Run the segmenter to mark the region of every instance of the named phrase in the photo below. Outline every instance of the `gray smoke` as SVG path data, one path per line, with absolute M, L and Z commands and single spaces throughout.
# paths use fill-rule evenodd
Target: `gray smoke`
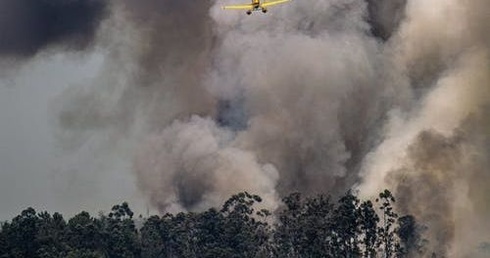
M 398 71 L 398 79 L 409 93 L 404 106 L 390 112 L 390 118 L 385 127 L 384 140 L 366 157 L 363 167 L 364 182 L 359 186 L 364 196 L 373 196 L 380 188 L 393 188 L 400 199 L 399 210 L 413 214 L 428 227 L 429 250 L 443 257 L 487 257 L 484 253 L 477 253 L 479 243 L 488 241 L 488 223 L 484 218 L 490 214 L 483 203 L 489 199 L 485 190 L 489 184 L 487 168 L 488 147 L 487 122 L 490 87 L 490 39 L 486 33 L 490 19 L 489 7 L 487 1 L 423 1 L 413 0 L 407 2 L 406 19 L 395 37 L 390 41 L 394 65 Z
M 127 1 L 114 4 L 114 15 L 101 34 L 109 35 L 105 41 L 112 48 L 107 67 L 93 87 L 66 93 L 58 105 L 60 123 L 65 141 L 76 147 L 84 142 L 86 130 L 112 131 L 117 137 L 138 139 L 143 147 L 139 147 L 134 166 L 141 188 L 150 197 L 151 203 L 163 211 L 169 207 L 193 209 L 220 204 L 232 191 L 249 190 L 264 196 L 272 208 L 278 195 L 300 190 L 307 193 L 344 191 L 357 181 L 360 161 L 377 137 L 376 131 L 390 102 L 379 78 L 385 76 L 377 70 L 383 63 L 378 41 L 370 35 L 370 26 L 366 20 L 367 4 L 362 1 L 318 1 L 314 4 L 296 2 L 276 8 L 267 16 L 244 17 L 242 13 L 222 12 L 219 2 L 205 1 L 197 3 L 186 1 Z M 263 182 L 267 189 L 256 182 Z
M 404 13 L 407 0 L 366 0 L 368 4 L 368 21 L 371 26 L 371 30 L 374 36 L 378 37 L 386 41 L 397 31 L 400 24 L 404 17 L 405 13 Z
M 368 36 L 369 26 L 365 20 L 366 4 L 361 1 L 319 1 L 315 3 L 293 2 L 290 6 L 275 9 L 268 18 L 260 17 L 253 19 L 222 12 L 217 5 L 211 12 L 219 26 L 222 42 L 215 56 L 216 68 L 212 72 L 208 87 L 214 94 L 224 98 L 243 94 L 248 117 L 248 128 L 238 134 L 236 141 L 246 149 L 258 154 L 260 161 L 274 164 L 280 173 L 278 191 L 283 194 L 292 191 L 301 191 L 307 193 L 344 190 L 356 181 L 357 164 L 371 141 L 370 135 L 363 133 L 375 128 L 384 108 L 382 86 L 377 91 L 379 74 L 376 69 L 382 62 L 377 41 Z M 352 74 L 350 65 L 354 65 L 357 73 Z M 342 46 L 347 43 L 351 46 L 347 49 Z
M 451 206 L 453 201 L 456 197 L 456 193 L 452 192 L 457 186 L 456 180 L 458 179 L 461 168 L 459 166 L 463 160 L 460 160 L 463 149 L 461 145 L 462 140 L 459 136 L 445 137 L 437 132 L 429 131 L 422 131 L 407 149 L 408 163 L 403 166 L 400 170 L 393 172 L 387 180 L 396 182 L 395 192 L 398 197 L 398 206 L 402 214 L 417 214 L 417 219 L 430 229 L 425 236 L 432 241 L 425 248 L 437 254 L 446 256 L 451 242 L 455 235 L 454 219 Z M 426 200 L 422 202 L 419 200 Z
M 56 105 L 62 140 L 72 149 L 80 148 L 88 139 L 87 132 L 104 135 L 107 143 L 124 142 L 133 155 L 133 168 L 139 187 L 154 207 L 161 211 L 198 210 L 218 205 L 233 193 L 245 190 L 261 195 L 269 209 L 275 209 L 281 196 L 293 191 L 339 194 L 355 186 L 363 197 L 372 197 L 385 188 L 392 189 L 399 198 L 397 205 L 400 212 L 413 214 L 427 229 L 427 253 L 450 257 L 477 257 L 476 251 L 490 236 L 484 231 L 488 194 L 484 191 L 490 184 L 487 168 L 488 145 L 489 63 L 490 39 L 486 31 L 490 21 L 487 1 L 419 0 L 396 1 L 332 0 L 294 1 L 270 9 L 268 14 L 246 15 L 242 12 L 224 11 L 220 8 L 226 1 L 123 0 L 112 4 L 111 17 L 101 28 L 101 45 L 107 49 L 105 69 L 90 85 L 66 92 Z
M 262 180 L 256 172 L 255 180 L 266 181 L 273 188 L 256 190 L 269 197 L 272 204 L 277 196 L 294 191 L 309 193 L 326 192 L 343 192 L 357 181 L 361 161 L 378 137 L 378 131 L 386 112 L 393 103 L 391 90 L 383 84 L 384 77 L 391 75 L 378 67 L 386 67 L 379 41 L 370 35 L 371 27 L 367 20 L 368 4 L 363 1 L 317 1 L 313 3 L 296 2 L 276 8 L 267 16 L 244 17 L 242 13 L 224 12 L 220 9 L 221 2 L 203 1 L 197 4 L 186 1 L 136 1 L 126 0 L 113 5 L 113 17 L 102 30 L 102 35 L 109 35 L 104 40 L 111 48 L 108 65 L 93 87 L 66 93 L 58 105 L 60 123 L 65 141 L 76 147 L 84 142 L 86 130 L 99 130 L 116 132 L 117 137 L 134 137 L 143 145 L 162 150 L 152 155 L 138 147 L 144 155 L 136 155 L 135 170 L 143 190 L 150 196 L 153 204 L 163 210 L 169 207 L 193 208 L 217 204 L 234 191 L 254 189 L 254 184 L 232 179 L 228 185 L 219 182 L 225 167 L 238 167 L 235 163 L 240 162 L 242 168 L 234 172 L 239 179 L 248 173 L 246 167 L 254 171 L 278 171 L 280 177 L 274 177 L 265 172 Z M 202 143 L 193 137 L 204 127 L 214 133 L 204 134 L 217 144 L 214 152 L 202 152 L 189 156 L 187 152 L 175 153 L 169 148 L 187 142 L 185 149 L 204 149 L 208 141 Z M 197 169 L 188 169 L 203 160 L 229 160 Z M 151 157 L 168 162 L 147 162 L 146 158 Z M 157 173 L 163 174 L 164 181 L 154 180 Z M 225 155 L 230 149 L 235 150 L 233 155 Z M 207 199 L 207 195 L 220 197 Z M 171 162 L 181 164 L 172 167 Z M 195 133 L 182 135 L 186 131 Z
M 80 86 L 63 94 L 54 108 L 58 114 L 59 136 L 67 149 L 77 152 L 95 135 L 104 135 L 99 145 L 128 149 L 132 153 L 140 148 L 135 146 L 142 145 L 155 134 L 159 134 L 178 119 L 188 120 L 192 115 L 214 116 L 217 100 L 202 87 L 201 82 L 207 70 L 213 37 L 211 22 L 208 12 L 212 2 L 204 1 L 197 3 L 189 1 L 135 1 L 127 0 L 112 4 L 112 17 L 101 29 L 101 41 L 108 50 L 106 56 L 106 65 L 98 77 L 88 85 Z M 138 178 L 142 187 L 149 183 L 148 189 L 143 191 L 151 196 L 169 190 L 164 188 L 164 183 L 144 175 L 150 172 L 151 168 L 137 169 L 139 161 L 135 161 L 135 170 L 140 172 Z M 179 188 L 185 189 L 177 191 L 181 196 L 179 200 L 191 205 L 199 200 L 193 200 L 195 195 L 185 190 L 193 182 L 196 189 L 203 188 L 196 182 L 182 178 Z M 163 210 L 165 196 L 151 197 L 151 204 Z M 175 172 L 176 177 L 181 176 Z
M 43 49 L 52 46 L 57 46 L 71 50 L 83 50 L 91 46 L 94 41 L 97 30 L 102 20 L 105 18 L 108 11 L 108 3 L 104 0 L 1 0 L 0 5 L 0 57 L 24 58 L 31 57 Z

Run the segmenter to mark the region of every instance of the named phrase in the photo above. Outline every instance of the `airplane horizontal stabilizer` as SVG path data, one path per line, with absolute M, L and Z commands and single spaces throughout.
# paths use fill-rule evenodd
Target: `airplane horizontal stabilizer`
M 244 5 L 235 5 L 223 6 L 223 9 L 247 9 L 249 10 L 253 8 L 251 4 L 248 4 Z

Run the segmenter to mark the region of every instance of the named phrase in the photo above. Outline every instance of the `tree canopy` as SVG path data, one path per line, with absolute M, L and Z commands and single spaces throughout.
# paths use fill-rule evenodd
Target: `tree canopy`
M 185 212 L 145 218 L 142 227 L 138 229 L 135 225 L 134 215 L 127 203 L 113 206 L 109 214 L 101 214 L 97 217 L 93 217 L 87 212 L 83 211 L 66 221 L 60 213 L 37 212 L 32 208 L 27 208 L 10 221 L 2 224 L 0 234 L 0 257 L 122 257 L 306 257 L 410 257 L 423 247 L 416 220 L 412 215 L 398 216 L 392 205 L 396 198 L 386 189 L 375 202 L 369 200 L 361 201 L 350 191 L 335 201 L 327 195 L 320 195 L 304 197 L 299 193 L 293 193 L 282 200 L 283 206 L 272 214 L 269 210 L 256 210 L 256 204 L 262 201 L 259 196 L 244 192 L 231 196 L 220 209 L 212 208 L 202 212 Z

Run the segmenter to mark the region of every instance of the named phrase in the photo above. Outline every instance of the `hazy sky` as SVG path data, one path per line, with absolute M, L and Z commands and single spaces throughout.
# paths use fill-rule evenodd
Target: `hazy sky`
M 51 56 L 41 56 L 22 66 L 15 75 L 11 74 L 0 79 L 0 220 L 10 219 L 25 208 L 31 206 L 41 210 L 58 211 L 69 215 L 84 209 L 94 212 L 101 210 L 107 210 L 116 203 L 125 200 L 133 201 L 136 197 L 135 185 L 126 160 L 116 156 L 112 165 L 104 164 L 105 168 L 97 167 L 86 159 L 87 151 L 64 152 L 56 139 L 53 109 L 60 95 L 68 89 L 76 89 L 82 87 L 96 76 L 104 61 L 103 54 L 97 53 L 83 56 L 58 54 Z

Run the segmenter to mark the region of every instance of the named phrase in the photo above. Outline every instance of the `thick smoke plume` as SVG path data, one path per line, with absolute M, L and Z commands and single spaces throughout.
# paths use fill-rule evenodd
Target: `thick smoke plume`
M 153 203 L 163 210 L 204 209 L 211 205 L 215 205 L 222 201 L 223 195 L 231 195 L 237 191 L 249 191 L 261 193 L 266 201 L 275 201 L 276 196 L 275 187 L 278 175 L 274 167 L 268 164 L 264 165 L 259 164 L 254 154 L 237 148 L 233 145 L 231 132 L 218 128 L 214 121 L 197 117 L 191 117 L 189 121 L 182 122 L 176 121 L 157 136 L 149 141 L 140 155 L 136 160 L 135 168 L 137 173 L 142 176 L 141 185 L 142 190 L 147 189 Z M 269 207 L 274 207 L 274 203 L 265 203 Z
M 86 135 L 78 129 L 112 131 L 116 137 L 133 138 L 151 150 L 139 147 L 134 166 L 143 191 L 151 197 L 151 203 L 162 210 L 172 207 L 191 209 L 218 204 L 232 192 L 250 189 L 265 197 L 269 207 L 275 208 L 275 202 L 280 195 L 295 191 L 311 192 L 343 192 L 358 180 L 357 173 L 362 157 L 369 149 L 388 102 L 384 98 L 378 67 L 383 65 L 378 39 L 372 37 L 367 19 L 367 3 L 360 1 L 318 1 L 315 6 L 305 3 L 293 3 L 289 8 L 281 7 L 269 15 L 249 19 L 238 13 L 223 12 L 220 8 L 221 3 L 210 1 L 134 1 L 126 0 L 113 5 L 114 18 L 105 25 L 101 34 L 108 36 L 113 43 L 106 69 L 93 87 L 66 93 L 59 104 L 59 123 L 71 147 L 83 144 Z M 203 160 L 211 165 L 195 168 Z M 199 141 L 201 136 L 209 140 Z M 352 74 L 353 66 L 358 73 Z
M 402 211 L 414 214 L 429 228 L 428 236 L 429 244 L 428 249 L 443 257 L 485 257 L 475 251 L 478 245 L 489 239 L 488 223 L 484 218 L 490 214 L 484 203 L 489 196 L 485 191 L 490 183 L 488 179 L 488 111 L 490 87 L 490 39 L 485 31 L 490 21 L 490 7 L 486 1 L 421 1 L 413 0 L 407 2 L 406 19 L 399 29 L 398 34 L 390 43 L 394 62 L 400 74 L 396 77 L 405 82 L 398 85 L 408 85 L 411 93 L 404 106 L 391 112 L 382 141 L 375 151 L 368 155 L 364 164 L 364 182 L 360 188 L 362 193 L 373 195 L 379 189 L 385 187 L 393 188 L 400 199 L 399 207 Z
M 75 50 L 83 50 L 90 46 L 94 41 L 97 29 L 102 19 L 106 16 L 108 4 L 105 0 L 2 0 L 0 3 L 0 57 L 26 58 L 34 55 L 44 48 L 51 46 L 61 46 L 66 49 Z
M 126 142 L 134 153 L 133 167 L 139 186 L 154 207 L 161 211 L 196 210 L 219 204 L 232 193 L 247 190 L 263 196 L 267 208 L 275 209 L 281 196 L 295 190 L 310 194 L 323 192 L 335 195 L 355 186 L 364 197 L 372 197 L 385 188 L 392 189 L 398 198 L 397 207 L 400 212 L 413 214 L 426 229 L 428 243 L 422 251 L 429 257 L 434 253 L 442 257 L 478 257 L 478 245 L 490 239 L 487 222 L 490 179 L 488 172 L 488 112 L 490 92 L 490 39 L 487 30 L 490 23 L 489 6 L 486 0 L 408 0 L 404 1 L 332 0 L 295 1 L 270 9 L 270 13 L 248 16 L 241 12 L 223 11 L 221 5 L 236 1 L 144 0 L 123 0 L 112 4 L 111 17 L 102 27 L 101 39 L 107 48 L 106 66 L 93 84 L 64 94 L 57 105 L 59 128 L 71 148 L 77 149 L 87 141 L 87 131 L 109 136 L 107 142 Z

